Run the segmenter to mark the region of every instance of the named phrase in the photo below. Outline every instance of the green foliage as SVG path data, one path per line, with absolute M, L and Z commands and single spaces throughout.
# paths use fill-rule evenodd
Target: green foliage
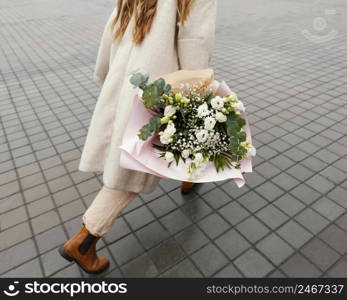
M 149 75 L 140 73 L 136 73 L 132 75 L 130 79 L 130 83 L 134 85 L 136 87 L 143 89 L 147 84 L 149 79 Z
M 144 125 L 141 129 L 138 135 L 141 140 L 147 140 L 155 131 L 159 130 L 162 125 L 160 121 L 161 119 L 160 117 L 156 116 L 155 116 L 151 118 L 148 124 Z
M 226 153 L 221 153 L 223 154 L 215 155 L 213 158 L 213 162 L 217 172 L 224 170 L 226 168 L 232 168 L 232 164 L 234 160 L 232 156 Z
M 171 86 L 168 84 L 166 84 L 164 79 L 160 78 L 159 78 L 151 84 L 143 86 L 143 97 L 144 103 L 146 108 L 150 109 L 161 104 L 160 100 L 163 95 L 167 93 L 171 90 Z

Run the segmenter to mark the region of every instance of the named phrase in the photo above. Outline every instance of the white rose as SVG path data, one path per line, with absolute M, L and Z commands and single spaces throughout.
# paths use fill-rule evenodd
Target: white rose
M 251 146 L 248 150 L 247 154 L 248 158 L 249 156 L 253 157 L 256 156 L 256 148 L 253 146 Z
M 161 134 L 163 135 L 160 135 L 160 141 L 162 144 L 166 144 L 165 145 L 170 143 L 170 138 L 172 137 L 165 134 Z
M 208 136 L 208 131 L 204 129 L 202 130 L 200 130 L 197 134 L 196 132 L 196 137 L 200 143 L 204 143 L 207 139 L 209 135 Z
M 190 150 L 187 149 L 183 151 L 182 152 L 181 154 L 184 159 L 187 159 L 188 158 L 190 154 Z
M 213 108 L 219 110 L 223 108 L 224 106 L 224 99 L 218 96 L 214 97 L 211 101 L 211 104 Z
M 173 106 L 171 105 L 169 105 L 165 107 L 164 114 L 165 117 L 169 117 L 173 116 L 176 112 L 176 108 Z
M 171 123 L 170 125 L 169 123 L 164 131 L 164 135 L 166 135 L 170 137 L 175 134 L 176 130 L 174 123 Z
M 212 117 L 207 117 L 204 121 L 204 125 L 205 129 L 210 130 L 212 130 L 214 127 L 216 123 L 216 120 Z
M 199 163 L 203 162 L 204 158 L 202 154 L 200 153 L 196 153 L 194 156 L 194 163 L 196 163 L 201 164 Z
M 208 109 L 208 105 L 205 103 L 201 105 L 197 108 L 197 111 L 198 117 L 204 117 L 210 114 L 210 111 Z
M 227 116 L 220 112 L 217 112 L 215 116 L 218 122 L 226 122 L 227 120 Z
M 244 102 L 238 101 L 235 105 L 235 109 L 241 112 L 245 112 L 245 107 L 243 103 Z
M 171 152 L 166 152 L 165 155 L 165 159 L 168 163 L 169 161 L 169 163 L 174 161 L 174 154 Z

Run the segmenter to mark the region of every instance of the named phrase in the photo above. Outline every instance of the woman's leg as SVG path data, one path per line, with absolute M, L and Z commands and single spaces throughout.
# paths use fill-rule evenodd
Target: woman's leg
M 104 185 L 92 203 L 83 216 L 83 225 L 80 231 L 65 243 L 59 250 L 60 254 L 66 259 L 70 261 L 74 261 L 88 273 L 99 273 L 103 271 L 108 267 L 109 263 L 108 259 L 104 257 L 98 257 L 96 253 L 96 243 L 110 228 L 117 217 L 126 206 L 136 197 L 137 193 L 116 190 L 108 188 Z
M 101 237 L 110 229 L 113 223 L 117 217 L 122 211 L 137 195 L 137 193 L 126 191 L 122 191 L 113 189 L 103 186 L 98 194 L 83 216 L 83 222 L 89 232 L 95 236 Z

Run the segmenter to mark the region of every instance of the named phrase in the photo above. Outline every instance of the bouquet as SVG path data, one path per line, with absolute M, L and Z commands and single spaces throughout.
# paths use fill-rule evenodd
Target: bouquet
M 131 85 L 139 89 L 138 97 L 149 114 L 147 121 L 139 130 L 137 134 L 138 139 L 144 142 L 149 140 L 158 158 L 170 168 L 174 164 L 180 168 L 185 168 L 185 177 L 180 180 L 197 181 L 206 171 L 207 167 L 212 165 L 217 173 L 232 169 L 240 171 L 242 162 L 255 155 L 256 151 L 245 130 L 246 121 L 243 117 L 246 109 L 235 93 L 230 92 L 221 96 L 216 94 L 219 84 L 210 82 L 181 83 L 178 87 L 173 88 L 162 77 L 149 84 L 149 75 L 137 73 L 130 78 Z

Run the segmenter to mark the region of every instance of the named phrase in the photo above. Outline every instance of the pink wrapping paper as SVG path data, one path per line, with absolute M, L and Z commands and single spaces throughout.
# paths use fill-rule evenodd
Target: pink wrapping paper
M 121 147 L 120 166 L 124 168 L 151 174 L 164 178 L 169 178 L 181 181 L 187 181 L 187 168 L 189 161 L 185 165 L 181 159 L 178 167 L 174 161 L 169 168 L 167 162 L 162 158 L 159 157 L 159 151 L 151 145 L 158 138 L 152 137 L 145 141 L 140 140 L 137 134 L 142 127 L 147 123 L 152 116 L 150 112 L 144 107 L 142 100 L 135 96 L 132 112 L 129 122 L 124 135 Z M 246 183 L 242 173 L 252 172 L 252 159 L 243 159 L 240 163 L 241 169 L 226 169 L 217 173 L 213 163 L 209 162 L 206 169 L 200 177 L 189 181 L 197 183 L 212 182 L 233 179 L 238 187 L 241 187 Z M 223 96 L 232 93 L 226 83 L 222 81 L 216 89 L 216 95 Z M 251 134 L 248 120 L 245 114 L 241 114 L 240 117 L 246 120 L 245 130 L 247 135 L 247 139 L 251 142 Z

